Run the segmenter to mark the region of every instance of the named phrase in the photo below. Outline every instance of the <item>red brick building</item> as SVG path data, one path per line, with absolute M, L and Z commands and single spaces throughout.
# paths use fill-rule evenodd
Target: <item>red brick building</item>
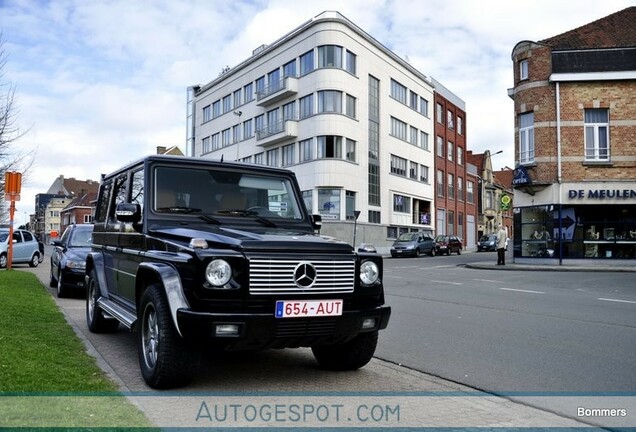
M 636 252 L 636 7 L 631 7 L 567 32 L 536 42 L 521 40 L 512 51 L 514 87 L 508 91 L 515 105 L 515 144 L 516 166 L 513 181 L 515 192 L 515 261 L 589 263 L 593 260 L 624 260 L 626 265 L 634 265 Z
M 435 88 L 434 104 L 435 116 L 434 120 L 435 146 L 435 200 L 436 234 L 456 235 L 463 239 L 465 249 L 474 249 L 478 239 L 476 221 L 477 210 L 475 177 L 467 174 L 466 115 L 464 102 L 442 86 L 439 82 L 433 81 Z

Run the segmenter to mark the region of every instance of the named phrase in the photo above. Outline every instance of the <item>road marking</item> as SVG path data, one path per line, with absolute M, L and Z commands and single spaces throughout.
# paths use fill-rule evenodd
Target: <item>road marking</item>
M 528 293 L 545 294 L 545 292 L 529 290 L 518 289 L 506 288 L 498 288 L 501 290 L 511 291 Z
M 472 280 L 480 282 L 495 283 L 506 283 L 503 281 L 492 280 L 480 279 L 474 279 Z
M 429 282 L 443 284 L 462 285 L 462 283 L 454 282 L 442 281 L 432 280 Z
M 598 300 L 605 301 L 616 302 L 625 303 L 636 304 L 636 301 L 632 301 L 616 299 L 604 298 L 598 298 Z

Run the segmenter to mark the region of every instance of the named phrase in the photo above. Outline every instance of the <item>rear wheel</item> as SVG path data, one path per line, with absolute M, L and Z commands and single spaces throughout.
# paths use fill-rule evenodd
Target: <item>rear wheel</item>
M 7 256 L 5 253 L 1 253 L 3 254 L 0 254 L 0 268 L 6 268 L 7 266 Z
M 460 248 L 458 248 L 457 253 L 459 255 L 461 255 L 462 251 L 462 249 Z
M 140 325 L 137 342 L 139 362 L 142 375 L 147 384 L 152 387 L 160 389 L 171 388 L 186 385 L 191 381 L 198 368 L 200 357 L 200 352 L 189 347 L 181 337 L 174 326 L 169 307 L 161 286 L 154 284 L 148 287 L 142 296 L 140 304 Z
M 358 369 L 366 365 L 373 357 L 377 345 L 378 337 L 378 331 L 363 333 L 358 335 L 351 340 L 343 344 L 313 346 L 312 351 L 320 366 L 324 369 L 336 371 L 353 370 Z
M 421 253 L 419 248 L 416 248 L 415 251 L 415 257 L 418 258 L 419 258 Z
M 36 267 L 38 266 L 40 261 L 40 257 L 39 253 L 34 253 L 30 262 L 29 261 L 29 266 L 32 267 Z

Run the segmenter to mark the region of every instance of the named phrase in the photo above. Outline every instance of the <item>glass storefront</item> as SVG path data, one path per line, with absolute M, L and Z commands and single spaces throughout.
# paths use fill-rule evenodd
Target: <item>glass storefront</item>
M 556 205 L 552 205 L 516 208 L 514 215 L 514 256 L 521 258 L 538 258 L 615 259 L 636 259 L 636 205 L 564 205 L 560 208 Z

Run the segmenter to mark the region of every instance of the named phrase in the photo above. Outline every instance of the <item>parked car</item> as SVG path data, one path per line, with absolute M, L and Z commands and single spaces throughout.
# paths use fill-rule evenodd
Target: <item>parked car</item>
M 52 242 L 54 249 L 51 255 L 50 282 L 50 287 L 57 287 L 57 297 L 66 297 L 70 292 L 71 288 L 85 288 L 85 279 L 86 257 L 91 250 L 93 226 L 92 224 L 73 224 L 67 227 L 60 239 Z
M 491 234 L 489 235 L 483 235 L 480 239 L 477 245 L 477 252 L 486 251 L 496 251 L 497 247 L 497 234 Z M 506 237 L 505 250 L 507 251 L 508 244 L 510 239 Z
M 44 250 L 43 246 L 32 233 L 26 230 L 17 229 L 13 231 L 12 264 L 21 263 L 27 263 L 32 267 L 36 267 L 42 262 L 44 255 Z M 0 268 L 6 268 L 8 264 L 8 246 L 9 228 L 0 229 Z
M 87 326 L 91 332 L 114 332 L 120 324 L 137 333 L 137 351 L 142 378 L 152 388 L 169 388 L 186 384 L 194 377 L 202 351 L 211 348 L 233 350 L 310 347 L 319 366 L 328 370 L 353 370 L 363 367 L 372 359 L 377 345 L 379 331 L 387 327 L 392 309 L 385 304 L 382 256 L 377 253 L 355 251 L 349 243 L 320 235 L 321 216 L 308 213 L 295 175 L 292 171 L 259 165 L 191 158 L 153 155 L 132 163 L 102 178 L 96 208 L 92 251 L 86 259 L 87 288 L 86 313 Z
M 436 246 L 435 247 L 435 253 L 438 255 L 456 253 L 459 255 L 461 254 L 463 248 L 461 239 L 459 237 L 451 235 L 438 235 L 435 239 Z
M 411 232 L 409 233 L 404 233 L 397 238 L 391 247 L 390 252 L 393 258 L 401 256 L 405 256 L 418 257 L 422 254 L 427 254 L 431 256 L 435 256 L 435 239 L 427 232 Z

